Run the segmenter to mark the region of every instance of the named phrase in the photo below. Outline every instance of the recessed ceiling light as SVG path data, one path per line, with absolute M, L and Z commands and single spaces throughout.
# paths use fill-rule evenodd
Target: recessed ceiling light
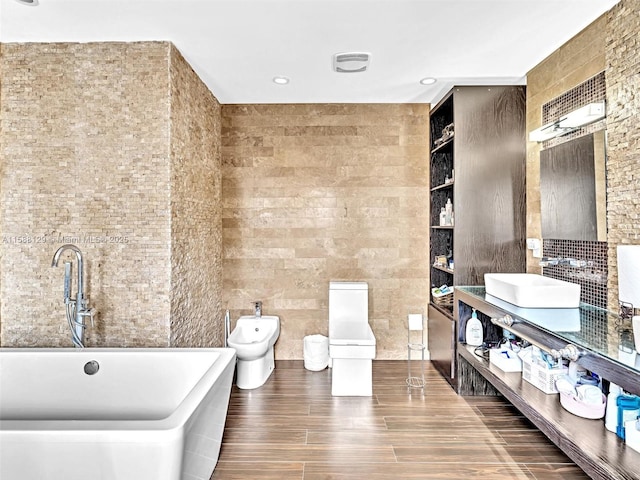
M 437 81 L 438 80 L 432 77 L 426 77 L 420 80 L 420 84 L 425 85 L 431 85 L 436 83 Z
M 277 76 L 273 78 L 273 82 L 279 85 L 285 85 L 289 83 L 290 81 L 291 80 L 287 77 L 283 76 Z
M 37 6 L 39 3 L 39 1 L 37 0 L 16 0 L 18 3 L 29 6 Z

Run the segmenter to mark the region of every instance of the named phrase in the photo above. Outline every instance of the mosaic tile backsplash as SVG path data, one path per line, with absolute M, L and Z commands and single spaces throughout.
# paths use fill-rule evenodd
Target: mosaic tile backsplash
M 579 284 L 581 288 L 581 301 L 602 308 L 607 308 L 607 279 L 608 271 L 607 242 L 548 239 L 543 239 L 543 257 L 573 259 L 587 262 L 587 266 L 579 267 L 557 265 L 543 267 L 544 276 Z

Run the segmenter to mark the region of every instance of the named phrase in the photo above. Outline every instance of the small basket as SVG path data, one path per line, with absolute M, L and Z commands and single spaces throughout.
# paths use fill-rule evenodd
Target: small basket
M 440 306 L 446 307 L 450 307 L 453 306 L 453 302 L 454 298 L 453 292 L 451 292 L 446 294 L 438 296 L 434 294 L 432 294 L 434 304 Z

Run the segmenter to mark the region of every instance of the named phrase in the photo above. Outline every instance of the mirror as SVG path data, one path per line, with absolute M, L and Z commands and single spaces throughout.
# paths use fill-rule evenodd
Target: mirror
M 591 134 L 579 137 L 564 143 L 540 151 L 540 182 L 542 237 L 552 239 L 606 241 L 606 198 L 605 151 L 605 131 L 601 130 Z

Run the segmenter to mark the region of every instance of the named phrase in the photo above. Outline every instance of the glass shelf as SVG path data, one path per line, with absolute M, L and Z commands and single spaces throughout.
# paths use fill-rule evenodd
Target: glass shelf
M 618 315 L 607 310 L 583 303 L 577 308 L 572 309 L 550 308 L 522 308 L 487 294 L 485 288 L 481 286 L 465 286 L 456 288 L 467 295 L 492 305 L 509 314 L 513 317 L 519 319 L 552 336 L 587 350 L 609 360 L 626 369 L 640 373 L 640 354 L 635 349 L 629 320 L 622 320 Z

